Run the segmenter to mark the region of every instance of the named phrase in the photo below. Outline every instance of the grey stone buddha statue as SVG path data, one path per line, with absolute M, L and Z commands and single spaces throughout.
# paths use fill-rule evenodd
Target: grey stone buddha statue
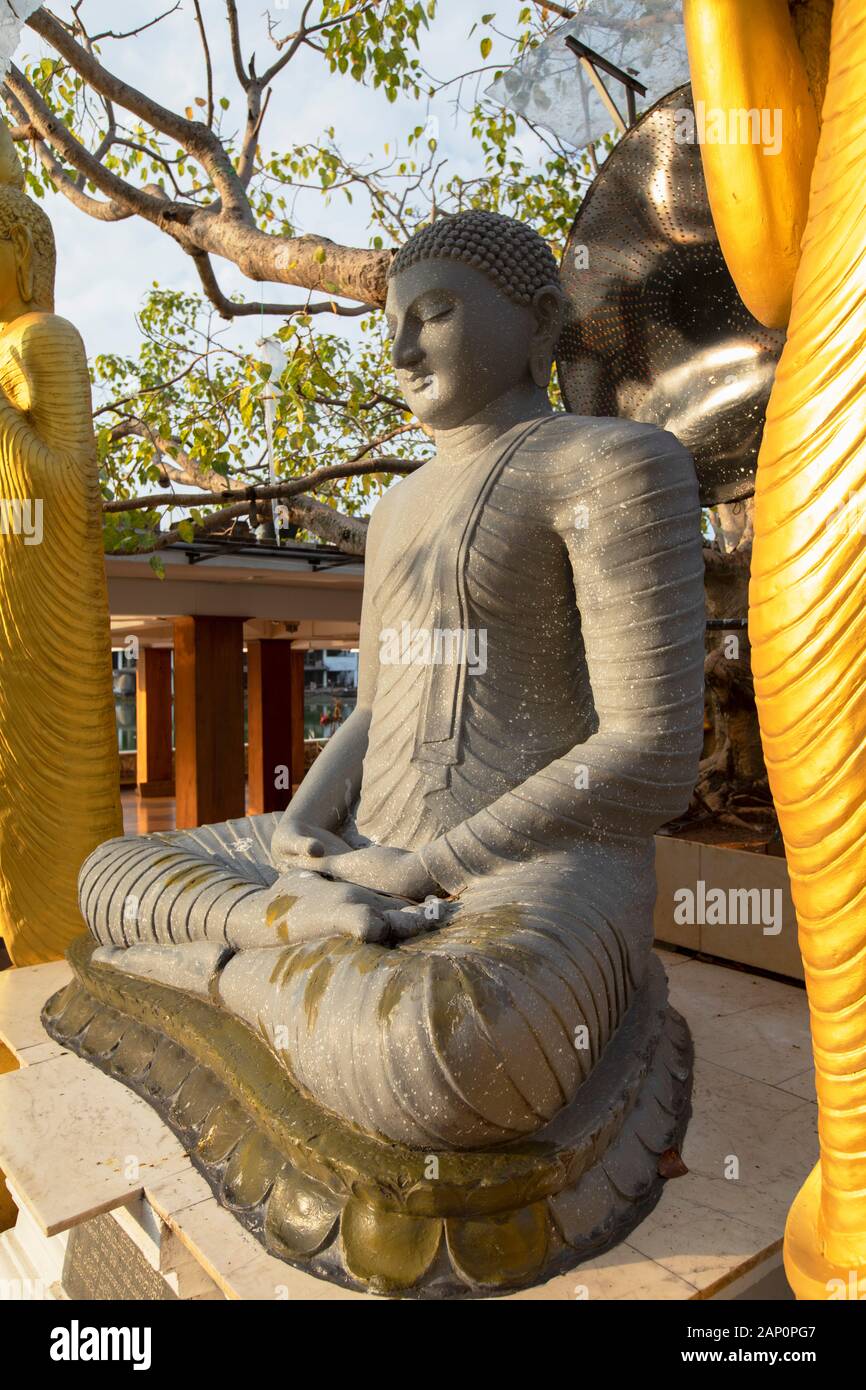
M 668 1005 L 665 975 L 652 953 L 653 831 L 687 806 L 702 741 L 704 601 L 698 489 L 690 456 L 668 432 L 620 419 L 580 418 L 552 410 L 546 390 L 564 309 L 556 265 L 545 243 L 523 224 L 473 211 L 426 226 L 394 258 L 386 307 L 395 367 L 410 408 L 434 432 L 436 455 L 379 501 L 369 524 L 357 708 L 325 748 L 285 812 L 192 831 L 109 840 L 82 867 L 79 900 L 92 936 L 71 951 L 77 981 L 45 1013 L 50 1031 L 158 1104 L 220 1196 L 274 1251 L 328 1279 L 415 1297 L 491 1293 L 541 1280 L 625 1236 L 660 1194 L 659 1154 L 680 1143 L 688 1112 L 690 1057 L 687 1030 Z

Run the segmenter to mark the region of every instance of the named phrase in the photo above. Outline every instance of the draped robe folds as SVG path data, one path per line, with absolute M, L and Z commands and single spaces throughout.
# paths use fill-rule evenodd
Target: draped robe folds
M 649 978 L 655 889 L 652 834 L 686 805 L 695 779 L 702 735 L 704 596 L 697 486 L 690 457 L 670 434 L 630 422 L 551 415 L 515 428 L 473 460 L 401 483 L 379 504 L 371 527 L 362 628 L 362 663 L 375 662 L 375 690 L 359 802 L 343 829 L 348 838 L 416 850 L 449 902 L 434 930 L 394 946 L 327 933 L 327 896 L 348 890 L 309 872 L 276 873 L 268 849 L 278 816 L 258 817 L 194 831 L 111 841 L 87 860 L 80 879 L 81 907 L 108 963 L 205 994 L 244 1019 L 269 1041 L 297 1086 L 325 1107 L 374 1135 L 420 1147 L 475 1148 L 538 1131 L 573 1099 Z M 408 507 L 420 488 L 442 482 L 441 506 Z M 358 900 L 381 906 L 382 898 L 355 888 Z M 298 940 L 305 918 L 314 940 Z M 462 647 L 463 662 L 444 659 Z

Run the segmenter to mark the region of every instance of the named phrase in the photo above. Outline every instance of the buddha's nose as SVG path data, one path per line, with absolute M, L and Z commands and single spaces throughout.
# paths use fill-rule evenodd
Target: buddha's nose
M 408 370 L 418 365 L 423 360 L 423 352 L 417 338 L 405 330 L 399 330 L 394 337 L 391 354 L 392 363 L 395 369 Z

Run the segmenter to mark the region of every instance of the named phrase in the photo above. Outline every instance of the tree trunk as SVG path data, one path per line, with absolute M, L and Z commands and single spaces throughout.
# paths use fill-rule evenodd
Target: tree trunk
M 733 627 L 726 629 L 707 629 L 705 671 L 705 741 L 697 785 L 687 812 L 669 827 L 677 834 L 694 834 L 698 828 L 727 843 L 766 844 L 773 853 L 778 831 L 760 740 L 751 666 L 751 649 L 746 628 Z M 704 546 L 707 619 L 747 619 L 754 503 L 750 500 L 717 507 L 711 513 L 715 539 Z

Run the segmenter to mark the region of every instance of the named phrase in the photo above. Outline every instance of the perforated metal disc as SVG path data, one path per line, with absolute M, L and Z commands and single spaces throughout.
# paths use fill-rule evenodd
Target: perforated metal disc
M 785 334 L 762 327 L 745 308 L 728 271 L 712 223 L 698 144 L 683 139 L 683 110 L 691 109 L 691 90 L 688 84 L 668 94 L 639 120 L 612 151 L 586 196 L 571 231 L 562 264 L 562 280 L 572 316 L 561 338 L 556 362 L 566 407 L 575 414 L 620 416 L 656 424 L 673 432 L 694 455 L 704 505 L 750 496 L 752 492 L 765 411 Z

